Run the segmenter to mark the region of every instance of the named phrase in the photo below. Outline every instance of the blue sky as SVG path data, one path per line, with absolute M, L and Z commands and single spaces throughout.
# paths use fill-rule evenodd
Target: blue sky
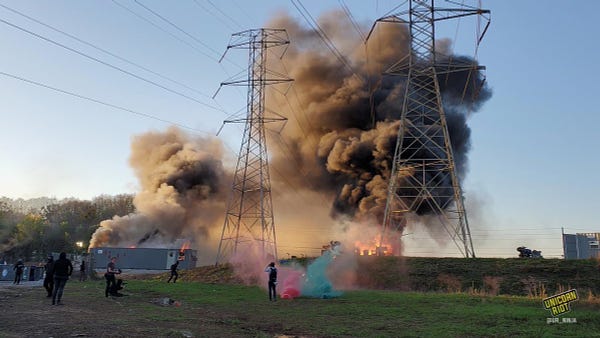
M 494 95 L 470 120 L 472 139 L 469 174 L 464 185 L 476 252 L 482 256 L 516 257 L 516 247 L 522 244 L 541 251 L 549 258 L 562 254 L 560 235 L 562 226 L 567 233 L 600 231 L 597 215 L 600 162 L 598 158 L 600 113 L 596 98 L 600 71 L 596 64 L 598 30 L 594 22 L 600 3 L 590 0 L 578 3 L 577 9 L 568 9 L 563 1 L 497 1 L 483 1 L 483 7 L 492 10 L 492 23 L 478 52 L 478 60 L 487 67 L 487 79 Z M 152 130 L 164 130 L 170 124 L 51 91 L 0 74 L 0 112 L 2 119 L 0 138 L 0 196 L 29 198 L 37 196 L 91 198 L 98 195 L 136 192 L 137 183 L 128 161 L 131 137 Z M 216 62 L 225 48 L 232 33 L 250 28 L 260 28 L 281 10 L 307 24 L 290 1 L 233 1 L 183 0 L 175 2 L 139 0 L 144 5 L 169 19 L 202 42 L 197 42 L 158 19 L 132 0 L 116 0 L 119 4 L 151 20 L 186 43 L 180 41 L 135 16 L 112 1 L 58 1 L 0 0 L 0 4 L 25 14 L 193 88 L 210 97 L 222 82 L 245 66 L 247 56 L 241 51 L 231 51 L 223 65 Z M 0 71 L 49 85 L 183 125 L 199 131 L 215 135 L 226 114 L 149 84 L 0 22 Z M 232 113 L 245 106 L 245 90 L 223 89 L 214 100 L 140 70 L 0 7 L 0 19 L 36 33 L 119 67 L 151 79 L 208 104 Z M 367 26 L 402 2 L 384 1 L 345 0 L 355 19 Z M 417 255 L 453 255 L 453 246 L 422 245 L 422 234 L 407 235 L 407 253 Z M 442 27 L 441 35 L 454 39 L 457 52 L 472 53 L 473 33 L 462 22 L 459 30 L 454 26 Z M 340 1 L 305 1 L 303 3 L 314 18 L 326 11 L 340 8 Z M 239 149 L 240 129 L 229 125 L 220 135 L 231 149 Z

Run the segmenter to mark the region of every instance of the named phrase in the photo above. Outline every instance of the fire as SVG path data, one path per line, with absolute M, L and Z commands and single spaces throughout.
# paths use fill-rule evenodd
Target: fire
M 379 241 L 379 237 L 377 237 L 367 242 L 356 241 L 354 246 L 356 254 L 362 256 L 370 256 L 374 255 L 389 256 L 393 255 L 391 248 L 393 247 L 389 244 L 384 242 L 382 246 L 376 246 Z
M 186 240 L 182 245 L 180 249 L 180 252 L 184 252 L 186 250 L 190 249 L 190 241 Z
M 188 240 L 184 241 L 179 251 L 178 257 L 178 261 L 182 261 L 185 260 L 185 250 L 191 249 L 190 248 L 190 242 L 191 241 Z

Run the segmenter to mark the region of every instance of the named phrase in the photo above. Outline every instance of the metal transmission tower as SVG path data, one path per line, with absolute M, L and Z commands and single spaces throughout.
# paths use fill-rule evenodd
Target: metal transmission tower
M 265 112 L 265 90 L 267 85 L 293 81 L 284 76 L 267 69 L 267 60 L 268 48 L 289 45 L 288 33 L 282 29 L 263 29 L 249 30 L 233 34 L 225 53 L 232 48 L 249 50 L 249 66 L 246 78 L 237 79 L 233 78 L 220 85 L 248 86 L 246 117 L 227 120 L 223 123 L 245 123 L 244 133 L 238 157 L 216 261 L 217 264 L 229 258 L 239 250 L 241 246 L 248 246 L 259 250 L 263 256 L 277 257 L 276 238 L 273 213 L 265 128 L 265 123 L 283 121 L 287 119 L 273 112 L 276 117 L 266 117 Z
M 392 237 L 392 232 L 398 234 L 412 216 L 432 215 L 429 221 L 439 221 L 464 257 L 475 257 L 467 216 L 463 202 L 463 197 L 455 163 L 440 91 L 439 75 L 454 72 L 475 72 L 482 68 L 471 62 L 462 62 L 443 55 L 435 49 L 435 26 L 438 21 L 474 15 L 478 15 L 487 20 L 487 24 L 477 40 L 477 45 L 485 33 L 489 24 L 489 11 L 473 7 L 441 8 L 434 6 L 434 0 L 410 0 L 407 11 L 379 19 L 378 22 L 388 22 L 408 25 L 410 33 L 410 53 L 387 70 L 386 74 L 406 76 L 406 84 L 399 131 L 394 155 L 380 242 L 380 247 Z

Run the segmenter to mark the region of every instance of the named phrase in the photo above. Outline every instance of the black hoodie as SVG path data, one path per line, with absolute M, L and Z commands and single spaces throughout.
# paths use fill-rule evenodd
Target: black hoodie
M 66 258 L 66 254 L 61 253 L 60 258 L 56 261 L 54 263 L 54 277 L 57 278 L 61 278 L 68 279 L 68 277 L 72 274 L 73 268 L 71 261 Z

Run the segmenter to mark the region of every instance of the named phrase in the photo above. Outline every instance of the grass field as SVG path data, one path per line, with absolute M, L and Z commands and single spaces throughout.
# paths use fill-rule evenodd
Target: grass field
M 581 299 L 573 303 L 571 312 L 560 317 L 576 318 L 577 323 L 548 324 L 549 311 L 544 309 L 541 299 L 510 296 L 483 296 L 460 293 L 427 293 L 384 291 L 350 291 L 335 299 L 315 299 L 303 298 L 270 302 L 265 291 L 257 287 L 186 282 L 171 284 L 155 280 L 133 280 L 128 282 L 124 291 L 128 296 L 113 299 L 103 297 L 103 281 L 69 282 L 65 291 L 64 306 L 50 306 L 41 287 L 19 287 L 5 286 L 0 289 L 0 301 L 4 310 L 0 314 L 0 337 L 69 337 L 74 336 L 107 337 L 111 336 L 148 337 L 277 337 L 281 336 L 302 337 L 600 337 L 600 304 Z M 165 299 L 176 301 L 168 305 L 160 304 Z

